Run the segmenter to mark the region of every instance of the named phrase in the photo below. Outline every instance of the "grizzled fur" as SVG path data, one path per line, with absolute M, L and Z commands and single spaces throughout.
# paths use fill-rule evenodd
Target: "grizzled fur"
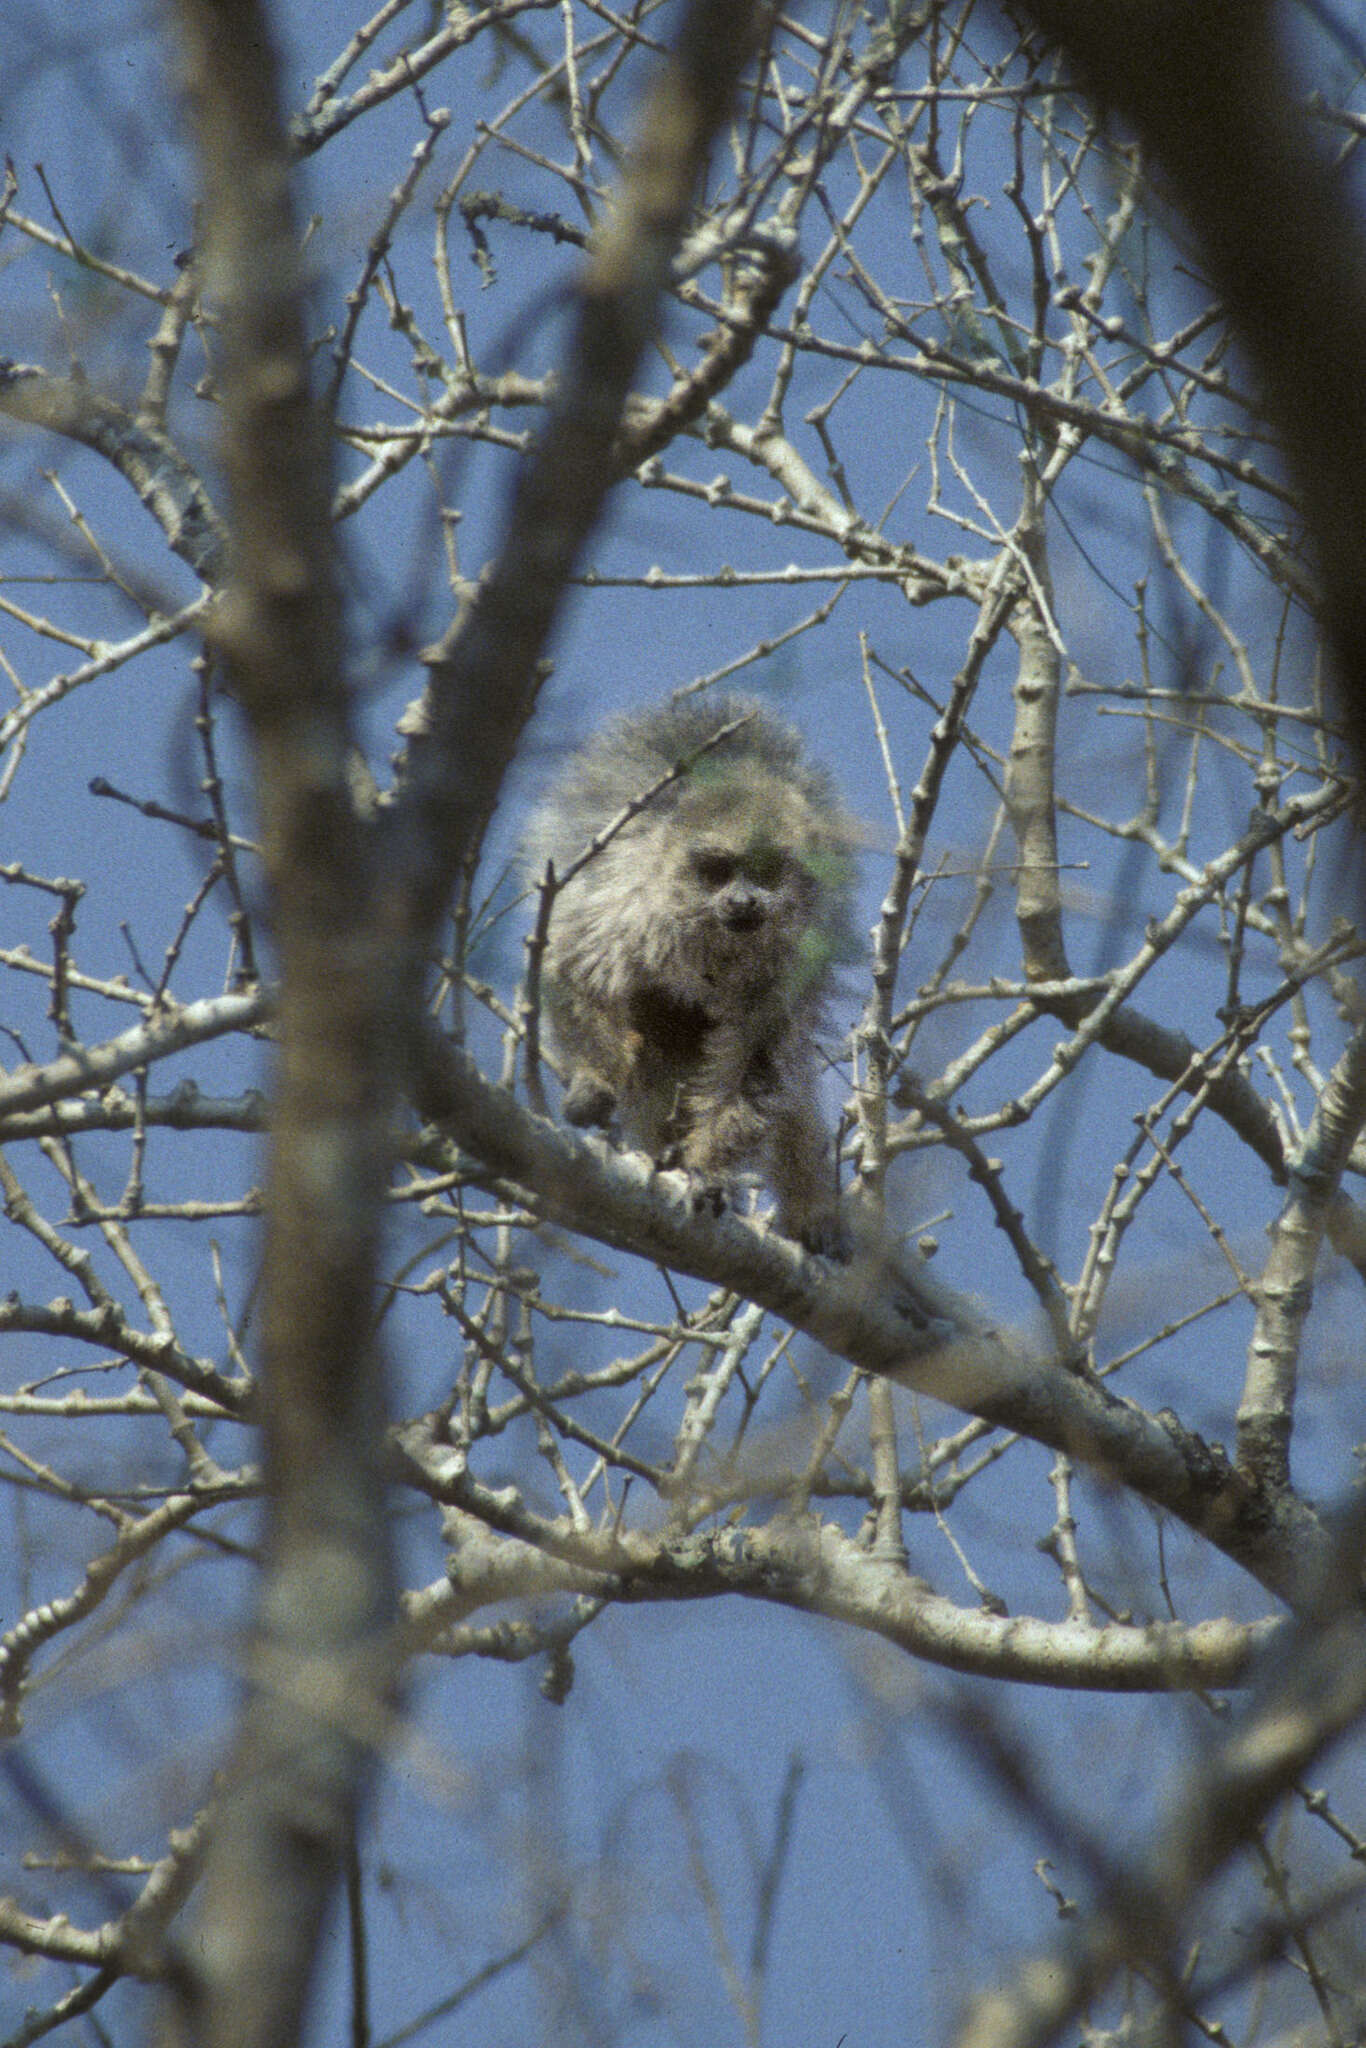
M 570 1069 L 563 1113 L 575 1125 L 605 1125 L 615 1119 L 661 1162 L 685 1167 L 715 1187 L 743 1168 L 759 1169 L 778 1197 L 780 1227 L 824 1247 L 836 1206 L 833 1168 L 819 1113 L 815 1037 L 832 967 L 850 952 L 850 899 L 856 831 L 822 772 L 805 759 L 799 735 L 742 698 L 673 702 L 609 725 L 572 759 L 533 825 L 526 849 L 529 879 L 540 882 L 550 861 L 561 875 L 616 818 L 683 761 L 687 770 L 653 797 L 567 883 L 553 905 L 546 965 L 547 1004 L 553 1036 Z M 748 714 L 742 729 L 699 755 L 720 728 Z

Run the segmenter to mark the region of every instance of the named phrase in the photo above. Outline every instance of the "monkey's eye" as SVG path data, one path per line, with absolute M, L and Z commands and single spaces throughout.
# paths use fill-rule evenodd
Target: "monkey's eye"
M 732 880 L 737 868 L 736 858 L 730 853 L 714 849 L 699 849 L 692 855 L 692 867 L 700 882 L 709 889 L 716 889 L 724 886 Z
M 745 858 L 745 871 L 747 878 L 760 887 L 771 890 L 779 886 L 785 873 L 786 863 L 783 854 L 775 848 L 762 848 L 753 851 Z

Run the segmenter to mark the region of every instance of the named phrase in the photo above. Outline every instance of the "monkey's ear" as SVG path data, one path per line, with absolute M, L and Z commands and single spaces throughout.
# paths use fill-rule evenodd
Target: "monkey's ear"
M 825 892 L 837 895 L 847 893 L 855 884 L 857 871 L 852 852 L 840 844 L 816 846 L 802 856 L 802 865 Z

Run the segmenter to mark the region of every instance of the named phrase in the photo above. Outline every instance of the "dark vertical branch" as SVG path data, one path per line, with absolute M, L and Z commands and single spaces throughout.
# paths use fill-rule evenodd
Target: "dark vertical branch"
M 218 378 L 232 529 L 229 577 L 214 627 L 254 737 L 281 991 L 263 1297 L 264 1449 L 268 1483 L 264 1579 L 248 1660 L 249 1686 L 207 1861 L 198 1927 L 186 1964 L 188 2031 L 224 2048 L 253 2048 L 296 2040 L 322 1917 L 338 1877 L 389 1697 L 390 1553 L 377 1455 L 383 1417 L 372 1303 L 394 1090 L 396 979 L 375 938 L 370 855 L 348 796 L 349 709 L 342 679 L 326 435 L 311 403 L 303 326 L 304 289 L 269 26 L 257 0 L 182 0 L 179 7 L 202 166 L 207 286 L 221 321 Z
M 1197 236 L 1233 324 L 1250 349 L 1298 483 L 1323 584 L 1326 622 L 1335 651 L 1359 758 L 1366 752 L 1366 524 L 1361 517 L 1362 476 L 1366 475 L 1366 389 L 1360 369 L 1366 342 L 1366 236 L 1325 156 L 1311 145 L 1306 117 L 1294 96 L 1294 72 L 1266 0 L 1106 0 L 1029 0 L 1034 19 L 1065 46 L 1099 100 L 1133 124 Z

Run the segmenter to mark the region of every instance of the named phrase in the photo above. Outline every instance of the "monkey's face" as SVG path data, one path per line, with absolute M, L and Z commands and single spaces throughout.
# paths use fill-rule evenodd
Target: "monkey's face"
M 685 914 L 740 936 L 780 925 L 793 930 L 806 920 L 815 887 L 800 863 L 778 847 L 761 841 L 748 846 L 735 846 L 710 837 L 690 848 L 681 880 L 688 901 Z
M 819 823 L 799 790 L 756 765 L 745 773 L 697 774 L 655 841 L 666 873 L 670 911 L 685 939 L 684 950 L 704 973 L 754 985 L 789 982 L 803 938 L 821 918 Z

